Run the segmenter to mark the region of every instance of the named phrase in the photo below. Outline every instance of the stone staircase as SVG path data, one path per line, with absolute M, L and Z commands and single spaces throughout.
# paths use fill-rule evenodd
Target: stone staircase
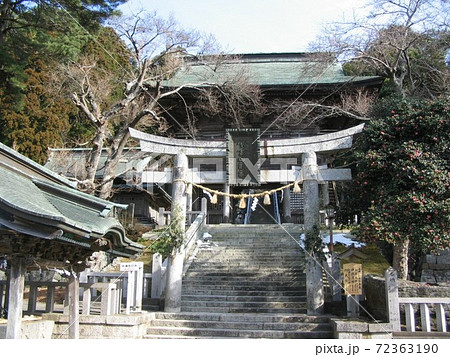
M 289 225 L 282 226 L 274 225 L 209 225 L 209 233 L 213 236 L 208 244 L 203 244 L 198 251 L 183 280 L 181 313 L 168 313 L 158 312 L 148 329 L 146 338 L 333 338 L 327 317 L 306 316 L 306 296 L 304 266 L 304 256 L 296 241 L 301 233 L 299 226 Z

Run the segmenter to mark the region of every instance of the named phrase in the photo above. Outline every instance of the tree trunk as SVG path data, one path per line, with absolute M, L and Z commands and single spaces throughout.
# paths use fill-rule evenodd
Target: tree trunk
M 100 198 L 107 200 L 111 197 L 112 193 L 114 180 L 118 161 L 114 160 L 115 161 L 109 161 L 107 166 L 106 164 L 103 177 L 101 185 L 98 196 Z
M 409 240 L 405 240 L 403 241 L 399 241 L 394 244 L 393 257 L 393 268 L 397 271 L 398 279 L 406 280 L 408 277 L 408 262 L 409 244 Z
M 92 148 L 86 167 L 86 171 L 87 175 L 86 180 L 87 180 L 93 183 L 95 182 L 95 178 L 98 168 L 100 160 L 107 131 L 107 126 L 108 125 L 104 124 L 99 127 L 96 135 L 94 139 Z
M 109 155 L 105 163 L 104 171 L 102 179 L 101 185 L 98 196 L 103 199 L 109 199 L 112 194 L 113 185 L 115 177 L 120 173 L 116 173 L 119 162 L 123 155 L 123 151 L 130 135 L 128 130 L 117 134 L 111 146 Z

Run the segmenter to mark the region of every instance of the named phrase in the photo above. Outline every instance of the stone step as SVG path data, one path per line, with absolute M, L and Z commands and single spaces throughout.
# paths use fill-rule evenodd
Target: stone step
M 213 240 L 211 246 L 202 246 L 201 250 L 207 251 L 214 250 L 225 249 L 246 250 L 250 249 L 259 250 L 269 250 L 278 247 L 284 250 L 289 251 L 297 252 L 297 254 L 304 255 L 304 252 L 302 248 L 298 246 L 295 242 L 269 241 L 266 242 L 249 240 L 241 241 L 237 241 L 225 240 L 223 241 Z
M 256 224 L 244 225 L 221 224 L 219 225 L 207 225 L 207 231 L 211 234 L 225 234 L 231 232 L 238 232 L 241 234 L 249 233 L 248 234 L 262 233 L 264 234 L 273 233 L 284 233 L 288 232 L 292 234 L 305 232 L 304 231 L 303 227 L 299 225 L 289 224 L 277 225 L 279 224 L 268 224 L 260 225 Z
M 254 249 L 242 250 L 241 251 L 228 249 L 221 249 L 213 250 L 209 251 L 201 250 L 197 253 L 196 258 L 203 257 L 207 258 L 213 256 L 217 258 L 227 257 L 231 258 L 238 257 L 242 257 L 247 258 L 251 256 L 258 259 L 271 258 L 271 259 L 276 258 L 282 260 L 305 260 L 304 255 L 298 253 L 294 251 L 287 251 L 287 250 L 274 247 L 273 250 L 264 250 L 258 251 Z
M 285 313 L 288 314 L 305 314 L 307 310 L 304 308 L 275 308 L 263 307 L 259 308 L 255 307 L 241 307 L 219 306 L 218 307 L 212 306 L 201 307 L 193 306 L 182 306 L 181 311 L 184 312 L 200 312 L 221 313 L 225 314 L 232 313 L 244 313 L 275 314 Z
M 283 339 L 287 338 L 296 339 L 310 338 L 315 339 L 325 339 L 333 337 L 331 331 L 291 331 L 269 330 L 257 330 L 235 329 L 224 329 L 202 328 L 178 327 L 150 327 L 148 330 L 148 335 L 143 337 L 148 339 L 155 338 L 160 335 L 166 337 L 173 336 L 173 338 L 178 338 L 187 336 L 191 336 L 213 338 L 264 338 Z
M 291 323 L 295 322 L 302 323 L 329 323 L 329 316 L 324 315 L 320 316 L 316 316 L 303 314 L 242 314 L 237 314 L 229 313 L 231 314 L 208 313 L 179 313 L 157 312 L 155 315 L 156 319 L 183 320 L 221 321 L 230 322 L 246 322 L 285 323 Z
M 257 259 L 259 257 L 243 256 L 241 257 L 197 257 L 191 262 L 191 267 L 196 267 L 198 262 L 202 263 L 201 267 L 207 267 L 209 266 L 217 270 L 220 266 L 224 267 L 235 268 L 246 268 L 267 270 L 268 269 L 272 270 L 277 268 L 280 269 L 305 269 L 305 264 L 303 260 L 295 259 L 283 259 L 278 257 L 269 259 Z
M 267 260 L 252 258 L 251 257 L 252 261 L 248 261 L 249 257 L 250 256 L 246 256 L 238 258 L 224 258 L 216 257 L 214 261 L 212 257 L 196 257 L 191 264 L 192 267 L 195 267 L 199 261 L 205 266 L 210 266 L 217 269 L 217 266 L 223 266 L 233 268 L 237 268 L 239 267 L 246 268 L 246 267 L 254 269 L 267 269 L 282 268 L 287 269 L 291 268 L 304 269 L 305 267 L 304 261 L 297 259 L 298 258 L 289 260 L 279 258 Z
M 252 293 L 261 295 L 265 291 L 268 296 L 273 296 L 274 293 L 291 294 L 303 295 L 306 291 L 306 285 L 292 286 L 253 286 L 248 285 L 242 286 L 236 286 L 232 284 L 222 285 L 217 285 L 211 284 L 209 285 L 191 284 L 182 286 L 182 295 L 192 295 L 198 293 L 204 296 L 208 291 L 212 291 L 211 295 L 227 295 L 240 296 Z
M 210 241 L 225 240 L 227 239 L 232 240 L 245 240 L 247 239 L 252 240 L 269 241 L 277 239 L 283 239 L 287 241 L 289 240 L 294 242 L 299 240 L 303 232 L 296 232 L 274 231 L 263 231 L 257 232 L 233 231 L 228 231 L 220 232 L 222 231 L 210 232 L 208 233 L 212 236 L 208 238 Z
M 288 281 L 289 280 L 267 280 L 269 279 L 261 280 L 241 280 L 231 277 L 228 279 L 194 279 L 192 278 L 183 280 L 182 292 L 199 288 L 208 289 L 214 289 L 218 290 L 222 289 L 235 290 L 268 290 L 266 291 L 280 290 L 289 291 L 303 289 L 306 287 L 305 279 L 300 279 Z
M 150 327 L 172 327 L 179 328 L 184 327 L 188 328 L 215 329 L 222 329 L 261 330 L 295 331 L 317 331 L 330 332 L 330 325 L 326 323 L 314 323 L 292 322 L 262 322 L 218 321 L 190 320 L 179 320 L 160 319 L 152 321 Z
M 197 277 L 185 278 L 183 282 L 183 286 L 188 288 L 193 286 L 198 287 L 204 285 L 210 288 L 216 285 L 227 287 L 233 286 L 237 288 L 248 287 L 266 289 L 276 288 L 280 289 L 285 286 L 291 288 L 300 288 L 305 287 L 306 283 L 304 278 L 290 278 L 278 279 L 280 278 L 272 279 L 268 278 L 252 279 L 237 278 L 232 276 L 226 277 L 213 277 L 205 278 Z
M 241 244 L 247 245 L 251 243 L 256 244 L 267 245 L 269 246 L 278 243 L 282 245 L 297 247 L 300 241 L 301 241 L 300 237 L 296 235 L 294 236 L 286 234 L 287 235 L 279 235 L 275 234 L 265 235 L 261 234 L 257 235 L 239 236 L 235 234 L 229 236 L 223 235 L 215 235 L 208 239 L 213 245 L 216 244 L 220 245 L 230 243 L 234 243 L 238 246 Z
M 282 246 L 297 248 L 300 252 L 304 250 L 299 246 L 301 240 L 300 236 L 280 235 L 269 235 L 265 236 L 261 234 L 256 236 L 254 235 L 242 236 L 238 236 L 239 232 L 235 235 L 225 236 L 218 236 L 216 235 L 208 239 L 212 246 L 212 247 L 221 246 L 229 246 L 232 244 L 237 247 L 242 246 L 247 246 L 251 244 L 258 246 L 271 246 L 275 244 L 278 244 Z
M 252 302 L 302 302 L 306 301 L 306 295 L 294 295 L 288 296 L 280 295 L 270 296 L 262 295 L 258 296 L 250 295 L 223 295 L 201 294 L 182 294 L 182 301 L 219 301 Z
M 244 255 L 252 253 L 256 255 L 267 256 L 278 256 L 295 257 L 304 258 L 304 254 L 294 249 L 287 248 L 283 247 L 275 246 L 271 248 L 259 248 L 252 246 L 253 247 L 247 247 L 236 248 L 224 247 L 217 247 L 205 249 L 200 249 L 197 255 L 224 255 L 228 254 L 233 255 Z
M 256 265 L 244 264 L 235 264 L 213 263 L 203 264 L 199 265 L 194 262 L 190 265 L 189 269 L 186 274 L 192 271 L 197 272 L 203 272 L 207 273 L 214 272 L 220 273 L 224 272 L 237 273 L 274 273 L 286 271 L 288 273 L 297 273 L 301 274 L 305 271 L 306 267 L 295 265 L 284 265 L 280 264 L 266 265 L 254 264 Z
M 301 268 L 295 269 L 290 268 L 286 268 L 284 272 L 282 269 L 275 270 L 268 268 L 267 269 L 248 267 L 244 269 L 239 267 L 237 268 L 233 267 L 229 268 L 205 267 L 191 266 L 189 270 L 185 274 L 186 277 L 202 277 L 227 276 L 229 275 L 238 276 L 242 278 L 250 277 L 254 277 L 261 278 L 265 276 L 272 277 L 281 277 L 285 276 L 290 277 L 298 277 L 300 278 L 305 276 L 305 269 Z
M 266 272 L 257 272 L 259 271 L 248 273 L 236 272 L 235 275 L 233 271 L 221 271 L 217 272 L 205 273 L 201 271 L 188 271 L 185 276 L 185 280 L 191 279 L 193 280 L 197 279 L 208 280 L 214 279 L 219 280 L 230 280 L 228 279 L 245 281 L 270 280 L 288 281 L 297 280 L 301 280 L 305 278 L 305 273 L 301 272 L 287 272 L 284 274 L 280 273 Z
M 304 254 L 295 250 L 282 247 L 275 247 L 268 249 L 269 248 L 259 249 L 252 247 L 237 249 L 225 247 L 219 247 L 211 249 L 200 249 L 197 254 L 201 256 L 216 255 L 245 255 L 252 254 L 258 256 L 267 256 L 271 257 L 278 256 L 283 256 L 291 258 L 298 257 L 296 258 L 304 259 Z
M 183 288 L 183 295 L 216 295 L 233 296 L 237 297 L 242 296 L 255 296 L 253 297 L 265 296 L 269 298 L 272 297 L 283 296 L 287 297 L 292 296 L 306 296 L 306 288 L 287 290 L 274 289 L 274 290 L 261 289 L 261 290 L 238 289 L 228 290 L 224 288 L 218 289 L 211 288 L 211 289 L 200 287 L 201 288 L 189 289 Z
M 225 244 L 217 244 L 213 246 L 209 247 L 200 246 L 199 253 L 207 253 L 230 252 L 244 252 L 246 253 L 251 251 L 258 252 L 274 252 L 280 251 L 285 253 L 285 254 L 289 253 L 293 255 L 304 256 L 305 254 L 301 249 L 295 246 L 289 245 L 272 244 L 268 245 L 261 245 L 254 242 L 250 242 L 246 244 L 239 244 L 231 242 Z M 277 249 L 276 251 L 273 249 Z
M 252 254 L 219 254 L 215 255 L 198 255 L 194 258 L 193 262 L 199 261 L 208 262 L 212 261 L 216 263 L 227 264 L 232 264 L 249 265 L 253 266 L 258 265 L 266 265 L 271 267 L 276 266 L 291 266 L 296 264 L 299 268 L 300 267 L 304 266 L 304 259 L 300 257 L 296 256 L 288 257 L 290 256 L 274 255 L 270 256 L 268 255 L 264 256 Z
M 272 250 L 275 246 L 287 251 L 291 251 L 295 252 L 300 255 L 304 255 L 304 251 L 296 244 L 292 243 L 283 243 L 278 241 L 268 242 L 264 243 L 260 241 L 251 241 L 248 240 L 244 241 L 224 241 L 222 242 L 212 241 L 211 245 L 207 246 L 202 246 L 201 251 L 205 251 L 230 250 Z
M 244 265 L 239 264 L 234 266 L 217 262 L 218 263 L 203 263 L 193 262 L 190 266 L 188 272 L 203 272 L 206 274 L 218 273 L 219 274 L 224 271 L 236 274 L 243 274 L 241 275 L 256 273 L 275 273 L 273 274 L 282 273 L 301 273 L 305 271 L 305 267 L 298 265 L 280 265 L 280 264 L 272 266 L 260 265 L 261 264 L 252 265 L 248 264 Z
M 220 249 L 209 251 L 199 251 L 196 257 L 197 259 L 203 257 L 209 257 L 213 256 L 216 258 L 223 258 L 221 257 L 234 258 L 238 257 L 241 258 L 248 258 L 249 256 L 254 257 L 251 259 L 265 259 L 263 258 L 273 259 L 274 258 L 286 260 L 291 259 L 297 259 L 299 260 L 304 259 L 304 255 L 300 255 L 295 252 L 286 251 L 279 248 L 274 247 L 273 249 L 277 251 L 273 251 L 265 250 L 259 251 L 251 249 L 245 251 L 241 251 L 228 249 Z
M 288 233 L 278 226 L 257 225 L 247 226 L 220 225 L 208 227 L 211 235 L 211 246 L 199 248 L 183 279 L 181 305 L 181 314 L 156 313 L 156 318 L 148 328 L 146 338 L 333 338 L 331 328 L 327 317 L 314 317 L 306 315 L 306 284 L 304 254 L 297 242 L 301 230 L 297 227 Z
M 301 266 L 287 266 L 283 267 L 282 265 L 272 266 L 248 265 L 237 265 L 215 264 L 210 264 L 198 265 L 194 263 L 191 264 L 187 273 L 195 272 L 198 273 L 204 272 L 206 274 L 215 272 L 220 273 L 227 272 L 225 273 L 247 274 L 252 273 L 267 274 L 285 272 L 289 274 L 302 274 L 305 272 L 305 268 Z
M 265 301 L 252 301 L 214 300 L 208 300 L 200 301 L 196 299 L 194 300 L 187 300 L 183 299 L 181 304 L 183 309 L 187 307 L 195 307 L 200 309 L 200 311 L 202 307 L 208 308 L 209 307 L 226 307 L 230 308 L 261 309 L 270 309 L 274 308 L 278 309 L 282 308 L 293 309 L 299 309 L 306 308 L 306 301 L 294 302 Z
M 209 241 L 212 245 L 212 247 L 223 246 L 232 246 L 232 245 L 237 247 L 254 245 L 260 247 L 270 247 L 274 245 L 277 245 L 289 247 L 297 247 L 301 251 L 303 250 L 298 246 L 299 242 L 298 238 L 290 236 L 283 236 L 271 235 L 267 237 L 262 236 L 258 237 L 251 236 L 245 237 L 238 237 L 232 236 L 228 237 L 224 236 L 215 236 L 209 239 Z
M 283 275 L 276 273 L 250 273 L 246 275 L 242 274 L 237 276 L 231 272 L 224 272 L 215 274 L 213 273 L 210 274 L 201 272 L 201 271 L 194 272 L 190 271 L 185 276 L 184 281 L 191 280 L 201 280 L 205 281 L 210 280 L 220 281 L 225 280 L 231 280 L 262 281 L 280 281 L 289 282 L 295 280 L 300 281 L 305 279 L 305 275 L 303 272 L 295 273 L 287 273 Z
M 223 277 L 209 277 L 211 278 L 193 277 L 184 279 L 183 284 L 184 286 L 197 285 L 197 286 L 204 285 L 225 285 L 227 286 L 232 285 L 236 287 L 244 286 L 255 287 L 260 287 L 264 288 L 268 286 L 273 287 L 281 287 L 286 286 L 290 288 L 295 287 L 300 287 L 305 286 L 305 279 L 292 278 L 278 279 L 270 279 L 266 278 L 256 279 L 251 280 L 246 278 L 229 276 Z

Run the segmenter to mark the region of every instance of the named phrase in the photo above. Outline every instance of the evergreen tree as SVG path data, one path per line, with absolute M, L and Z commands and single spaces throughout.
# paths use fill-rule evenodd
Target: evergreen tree
M 69 128 L 69 115 L 75 111 L 73 104 L 68 100 L 58 95 L 51 85 L 51 69 L 55 66 L 55 62 L 48 62 L 37 57 L 25 71 L 27 78 L 23 92 L 23 105 L 19 111 L 14 106 L 8 105 L 8 101 L 14 101 L 11 95 L 0 96 L 0 114 L 2 121 L 2 141 L 16 150 L 37 162 L 44 163 L 47 157 L 47 147 L 62 146 Z
M 392 101 L 381 103 L 377 117 L 367 124 L 356 151 L 357 167 L 357 177 L 352 188 L 354 197 L 364 197 L 357 200 L 360 208 L 364 212 L 361 223 L 355 232 L 363 241 L 380 241 L 393 245 L 393 265 L 401 278 L 406 279 L 408 275 L 408 257 L 416 257 L 450 247 L 450 100 L 445 99 L 428 103 L 424 101 L 410 103 L 405 101 L 396 102 Z
M 81 1 L 77 0 L 43 1 L 6 0 L 0 3 L 0 141 L 12 145 L 21 152 L 41 162 L 45 159 L 46 146 L 61 145 L 62 136 L 67 132 L 67 114 L 72 111 L 71 117 L 76 124 L 75 111 L 67 109 L 67 100 L 56 93 L 50 94 L 52 73 L 58 68 L 59 63 L 69 60 L 76 60 L 83 49 L 101 28 L 101 21 L 115 13 L 113 9 L 126 1 Z M 54 140 L 49 140 L 49 132 L 51 128 L 58 128 Z M 48 110 L 48 125 L 43 125 L 44 117 L 43 109 Z M 60 116 L 61 124 L 54 123 L 56 116 Z M 86 132 L 85 128 L 78 126 L 78 132 Z M 35 81 L 41 82 L 40 86 L 35 86 Z M 57 108 L 61 108 L 61 113 L 57 114 Z M 38 98 L 43 102 L 38 106 Z M 50 82 L 42 82 L 44 78 Z M 40 60 L 45 60 L 46 65 Z

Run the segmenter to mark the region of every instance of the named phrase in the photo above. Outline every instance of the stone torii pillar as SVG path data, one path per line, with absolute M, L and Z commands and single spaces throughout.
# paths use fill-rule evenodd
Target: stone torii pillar
M 306 246 L 310 242 L 320 239 L 319 194 L 319 169 L 317 163 L 317 158 L 315 152 L 308 152 L 303 154 L 302 159 L 302 170 L 304 198 L 304 217 L 305 239 Z M 307 300 L 307 313 L 311 315 L 316 315 L 323 314 L 324 310 L 324 298 L 322 274 L 322 268 L 320 258 L 312 252 L 306 256 L 306 278 Z
M 168 260 L 166 289 L 165 298 L 165 312 L 181 312 L 181 299 L 182 277 L 185 254 L 184 247 L 181 247 L 181 251 L 176 250 L 170 255 Z M 172 220 L 175 212 L 179 215 L 178 221 L 180 226 L 177 231 L 185 232 L 186 212 L 187 197 L 186 192 L 186 185 L 185 181 L 187 177 L 188 163 L 187 156 L 183 153 L 178 153 L 175 158 L 173 177 L 172 200 Z

